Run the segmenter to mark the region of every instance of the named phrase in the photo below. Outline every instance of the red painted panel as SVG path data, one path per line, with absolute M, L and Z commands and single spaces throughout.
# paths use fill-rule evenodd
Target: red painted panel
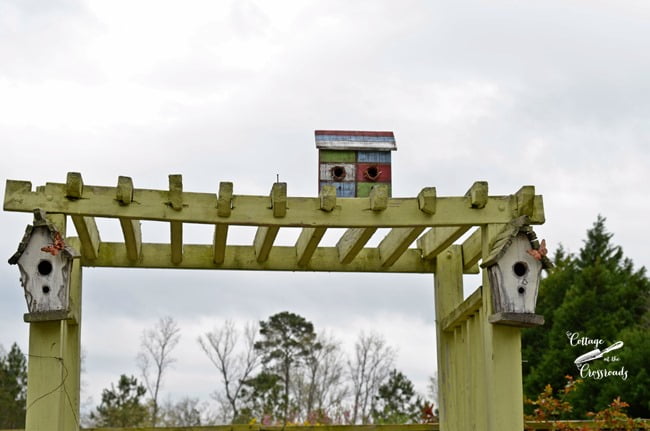
M 357 182 L 391 182 L 391 164 L 360 163 L 357 164 L 356 179 Z
M 315 130 L 315 135 L 332 135 L 355 136 L 364 136 L 385 137 L 389 137 L 394 138 L 394 133 L 391 131 L 352 131 L 330 130 Z

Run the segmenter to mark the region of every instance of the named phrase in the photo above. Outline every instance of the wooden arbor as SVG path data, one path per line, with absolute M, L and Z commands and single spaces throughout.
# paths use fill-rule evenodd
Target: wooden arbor
M 425 188 L 414 198 L 388 198 L 387 190 L 381 186 L 375 187 L 368 198 L 337 198 L 333 187 L 325 187 L 319 197 L 288 197 L 286 183 L 274 183 L 269 196 L 235 195 L 232 183 L 221 182 L 217 194 L 184 192 L 181 175 L 169 175 L 169 190 L 136 189 L 130 177 L 119 177 L 117 186 L 86 186 L 79 173 L 68 173 L 66 183 L 48 183 L 33 190 L 30 182 L 7 180 L 3 207 L 7 211 L 31 212 L 38 208 L 48 213 L 48 219 L 64 233 L 67 216 L 72 220 L 78 236 L 65 239 L 66 243 L 81 251 L 81 257 L 73 265 L 70 288 L 70 309 L 65 320 L 30 321 L 28 407 L 26 430 L 73 430 L 79 428 L 79 382 L 82 267 L 122 267 L 258 270 L 434 273 L 441 430 L 523 430 L 520 328 L 489 323 L 488 319 L 492 313 L 492 296 L 487 275 L 483 269 L 483 286 L 463 300 L 463 273 L 478 273 L 478 262 L 489 255 L 492 240 L 505 225 L 521 215 L 528 215 L 531 225 L 544 223 L 542 196 L 535 196 L 534 186 L 525 186 L 511 196 L 489 196 L 487 182 L 475 182 L 464 197 L 437 197 L 435 187 Z M 156 221 L 170 224 L 170 242 L 164 244 L 142 243 L 140 221 Z M 183 244 L 184 223 L 214 224 L 214 236 L 203 245 Z M 123 243 L 102 242 L 95 218 L 118 219 L 124 235 Z M 237 225 L 258 227 L 253 243 L 246 246 L 227 245 L 228 227 Z M 294 247 L 273 245 L 280 229 L 285 227 L 303 228 Z M 320 240 L 329 228 L 346 228 L 335 247 L 319 247 Z M 379 227 L 391 229 L 376 247 L 364 247 Z

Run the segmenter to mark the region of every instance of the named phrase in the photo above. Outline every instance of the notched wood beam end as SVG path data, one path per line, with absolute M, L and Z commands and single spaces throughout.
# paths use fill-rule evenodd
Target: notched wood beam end
M 319 195 L 320 199 L 320 209 L 324 211 L 329 212 L 333 211 L 336 206 L 336 187 L 332 185 L 324 185 L 321 190 Z
M 535 191 L 535 187 L 530 185 L 523 186 L 514 194 L 515 204 L 516 216 L 526 215 L 529 216 L 533 216 L 534 210 Z
M 283 182 L 277 182 L 273 184 L 271 192 L 271 207 L 273 210 L 273 216 L 277 218 L 285 217 L 287 209 L 287 184 Z
M 182 194 L 183 190 L 182 179 L 182 175 L 178 174 L 171 174 L 168 176 L 169 180 L 169 194 L 168 192 L 169 204 L 173 210 L 180 211 L 183 207 L 183 198 Z
M 543 195 L 538 195 L 534 197 L 534 206 L 533 213 L 530 219 L 531 224 L 545 224 L 545 216 L 543 200 Z
M 431 215 L 435 214 L 436 208 L 437 191 L 435 187 L 426 187 L 421 190 L 417 196 L 418 206 L 421 211 L 427 214 Z
M 388 205 L 388 186 L 383 184 L 379 184 L 372 187 L 369 197 L 370 203 L 370 209 L 373 211 L 382 211 L 386 209 Z
M 220 182 L 219 187 L 219 191 L 217 203 L 217 215 L 220 217 L 228 217 L 231 215 L 233 204 L 232 206 L 233 190 L 233 182 Z
M 133 182 L 131 177 L 119 176 L 116 191 L 116 200 L 122 205 L 129 205 L 133 200 Z
M 488 197 L 488 183 L 485 181 L 478 181 L 473 184 L 465 195 L 467 198 L 469 206 L 477 209 L 484 208 L 487 203 Z
M 76 172 L 68 172 L 66 182 L 66 197 L 69 199 L 81 199 L 83 192 L 83 181 L 80 173 Z

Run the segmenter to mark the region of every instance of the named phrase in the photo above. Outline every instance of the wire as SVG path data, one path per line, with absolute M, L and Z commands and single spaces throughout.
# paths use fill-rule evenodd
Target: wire
M 62 388 L 67 400 L 74 418 L 75 423 L 78 427 L 80 423 L 76 413 L 76 410 L 72 402 L 70 395 L 65 386 L 65 383 L 69 375 L 69 371 L 66 366 L 63 358 L 55 356 L 47 356 L 28 354 L 27 356 L 31 358 L 49 359 L 53 359 L 58 360 L 63 368 L 64 374 L 61 383 L 55 387 L 55 388 L 33 400 L 26 408 L 26 412 L 30 410 L 37 402 L 54 393 Z

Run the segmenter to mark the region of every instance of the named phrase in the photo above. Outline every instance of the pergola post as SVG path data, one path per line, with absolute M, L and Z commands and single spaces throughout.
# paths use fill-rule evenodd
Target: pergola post
M 462 411 L 463 402 L 462 397 L 472 396 L 464 393 L 465 388 L 460 385 L 459 373 L 465 372 L 466 364 L 462 362 L 464 358 L 460 349 L 460 344 L 456 341 L 457 333 L 443 330 L 442 318 L 448 315 L 463 301 L 462 256 L 461 246 L 453 245 L 438 255 L 436 262 L 436 269 L 434 279 L 436 322 L 438 370 L 439 414 L 440 426 L 442 430 L 455 430 L 470 429 L 461 427 L 462 418 L 466 416 L 468 412 Z
M 29 323 L 29 340 L 26 426 L 26 431 L 66 431 L 79 429 L 80 402 L 80 333 L 81 289 L 81 263 L 79 259 L 74 259 L 70 287 L 70 320 L 33 321 Z M 60 232 L 65 232 L 65 215 L 49 215 L 50 221 L 55 224 Z
M 484 398 L 487 409 L 485 413 L 486 429 L 491 431 L 508 430 L 521 430 L 524 426 L 522 369 L 521 356 L 521 328 L 489 323 L 488 319 L 493 310 L 492 295 L 487 269 L 482 269 L 482 281 L 483 285 L 481 323 L 483 325 L 482 340 L 484 348 L 483 365 L 483 373 L 485 384 L 484 391 L 479 395 Z M 504 226 L 500 224 L 491 224 L 482 227 L 482 255 L 485 260 L 490 252 L 490 241 Z

